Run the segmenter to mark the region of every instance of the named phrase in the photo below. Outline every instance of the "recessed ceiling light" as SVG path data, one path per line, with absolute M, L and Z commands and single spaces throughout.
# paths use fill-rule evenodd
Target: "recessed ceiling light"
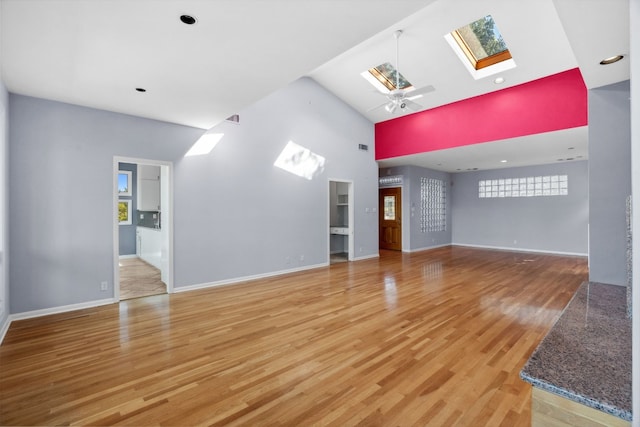
M 601 61 L 600 62 L 601 65 L 607 65 L 612 64 L 621 60 L 624 58 L 624 55 L 617 55 L 604 59 Z
M 134 89 L 136 90 L 136 91 L 144 93 L 145 91 L 146 93 L 146 89 L 139 87 Z
M 507 163 L 507 160 L 501 160 L 501 163 Z
M 184 24 L 191 25 L 195 24 L 197 22 L 196 18 L 190 15 L 187 15 L 185 14 L 180 16 L 180 19 Z
M 502 77 L 498 77 L 494 79 L 494 83 L 496 84 L 500 84 L 504 83 L 505 79 Z

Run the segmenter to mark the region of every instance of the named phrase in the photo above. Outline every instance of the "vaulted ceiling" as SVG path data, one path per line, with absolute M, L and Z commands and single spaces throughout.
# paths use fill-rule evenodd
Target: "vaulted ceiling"
M 605 67 L 599 64 L 600 59 L 629 52 L 629 0 L 313 0 L 222 0 L 214 1 L 192 0 L 0 0 L 0 56 L 2 79 L 10 92 L 183 124 L 206 129 L 302 76 L 310 76 L 375 123 L 393 118 L 384 109 L 370 110 L 385 100 L 359 73 L 385 62 L 395 63 L 394 30 L 403 29 L 400 45 L 400 71 L 416 86 L 433 85 L 436 90 L 415 101 L 427 109 L 513 86 L 579 66 L 588 89 L 629 79 L 629 59 Z M 444 35 L 487 14 L 492 14 L 518 66 L 501 74 L 506 82 L 496 86 L 492 77 L 474 80 L 445 41 Z M 548 135 L 494 142 L 441 155 L 460 165 L 471 155 L 477 158 L 500 156 L 503 149 L 522 153 L 520 164 L 547 163 L 559 157 L 555 150 L 569 144 L 586 155 L 586 130 L 569 130 Z M 433 160 L 425 155 L 382 162 L 434 166 Z M 198 19 L 194 25 L 186 25 L 178 18 L 185 13 Z

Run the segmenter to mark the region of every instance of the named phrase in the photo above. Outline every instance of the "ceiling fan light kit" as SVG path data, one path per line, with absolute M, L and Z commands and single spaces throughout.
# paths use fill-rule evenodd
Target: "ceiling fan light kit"
M 418 97 L 435 90 L 434 86 L 428 85 L 414 90 L 412 85 L 407 89 L 401 89 L 400 86 L 399 50 L 399 39 L 403 32 L 402 30 L 396 30 L 393 34 L 396 41 L 395 81 L 395 88 L 386 94 L 379 92 L 387 97 L 388 101 L 368 111 L 372 111 L 383 107 L 388 113 L 392 114 L 399 110 L 404 110 L 419 111 L 424 107 L 408 98 Z

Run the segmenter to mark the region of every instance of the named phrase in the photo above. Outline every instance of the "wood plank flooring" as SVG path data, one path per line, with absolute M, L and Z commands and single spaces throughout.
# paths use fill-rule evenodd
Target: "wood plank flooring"
M 561 312 L 581 282 L 587 279 L 587 259 L 450 247 L 410 254 L 383 251 L 379 259 L 346 263 L 268 279 L 198 291 L 136 299 L 102 307 L 14 322 L 0 347 L 0 425 L 221 425 L 448 426 L 529 426 L 531 387 L 519 379 L 519 370 Z
M 119 260 L 120 288 L 120 299 L 123 300 L 148 296 L 153 295 L 163 294 L 167 292 L 166 284 L 161 281 L 161 274 L 160 270 L 139 258 L 128 258 Z

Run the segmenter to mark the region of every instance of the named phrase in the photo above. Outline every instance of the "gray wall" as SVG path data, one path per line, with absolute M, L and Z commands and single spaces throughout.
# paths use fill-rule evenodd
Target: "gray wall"
M 2 338 L 2 331 L 7 321 L 9 311 L 8 258 L 9 260 L 8 247 L 8 186 L 8 125 L 9 101 L 8 94 L 2 81 L 0 81 L 0 341 Z
M 626 81 L 589 91 L 589 182 L 590 240 L 589 245 L 590 281 L 621 285 L 626 284 L 626 230 L 625 207 L 626 197 L 631 194 L 631 156 L 630 82 Z
M 453 216 L 452 220 L 453 226 L 452 240 L 454 244 L 512 249 L 587 255 L 588 221 L 589 217 L 587 161 L 579 161 L 555 164 L 453 174 L 452 204 Z M 478 197 L 478 180 L 552 175 L 563 174 L 568 175 L 569 196 L 549 196 L 514 198 L 492 198 L 482 199 Z
M 128 225 L 119 225 L 119 255 L 136 255 L 136 225 L 138 221 L 137 208 L 137 164 L 127 163 L 119 163 L 119 170 L 132 172 L 131 177 L 132 196 L 121 196 L 120 199 L 127 199 L 131 200 L 131 206 L 132 224 Z
M 451 243 L 452 220 L 450 174 L 416 166 L 401 166 L 403 167 L 382 168 L 379 173 L 380 177 L 403 175 L 402 194 L 402 243 L 403 251 L 417 251 L 434 247 L 446 245 Z M 436 232 L 421 232 L 421 178 L 431 178 L 443 180 L 447 185 L 447 227 L 446 231 Z
M 105 299 L 113 297 L 113 158 L 118 156 L 172 161 L 182 156 L 201 134 L 202 130 L 93 109 L 10 94 L 10 149 L 9 184 L 11 203 L 9 210 L 11 228 L 10 311 L 16 313 Z M 100 291 L 100 281 L 109 281 L 109 291 Z
M 16 313 L 113 298 L 113 157 L 118 156 L 174 162 L 174 284 L 175 288 L 328 263 L 328 178 L 354 180 L 356 257 L 377 256 L 377 215 L 365 212 L 366 208 L 377 207 L 377 169 L 372 150 L 363 153 L 356 148 L 360 142 L 373 147 L 373 125 L 310 79 L 301 79 L 240 113 L 241 124 L 223 123 L 218 128 L 226 135 L 210 155 L 184 158 L 184 154 L 204 131 L 197 129 L 82 107 L 16 95 L 10 95 L 10 231 L 12 258 L 10 274 L 10 311 Z M 310 182 L 274 167 L 273 163 L 289 139 L 327 158 L 324 172 Z M 99 290 L 102 280 L 109 280 L 110 288 L 106 293 Z
M 175 221 L 185 226 L 175 229 L 176 288 L 327 263 L 329 248 L 329 180 L 353 180 L 355 221 L 354 228 L 355 257 L 378 256 L 377 214 L 370 211 L 377 206 L 377 165 L 374 159 L 374 128 L 372 123 L 309 78 L 297 81 L 240 112 L 240 124 L 222 123 L 213 132 L 224 133 L 224 137 L 209 155 L 182 158 L 175 164 Z M 274 167 L 274 162 L 289 140 L 326 158 L 325 170 L 311 181 Z M 367 152 L 357 150 L 360 143 L 370 145 Z

